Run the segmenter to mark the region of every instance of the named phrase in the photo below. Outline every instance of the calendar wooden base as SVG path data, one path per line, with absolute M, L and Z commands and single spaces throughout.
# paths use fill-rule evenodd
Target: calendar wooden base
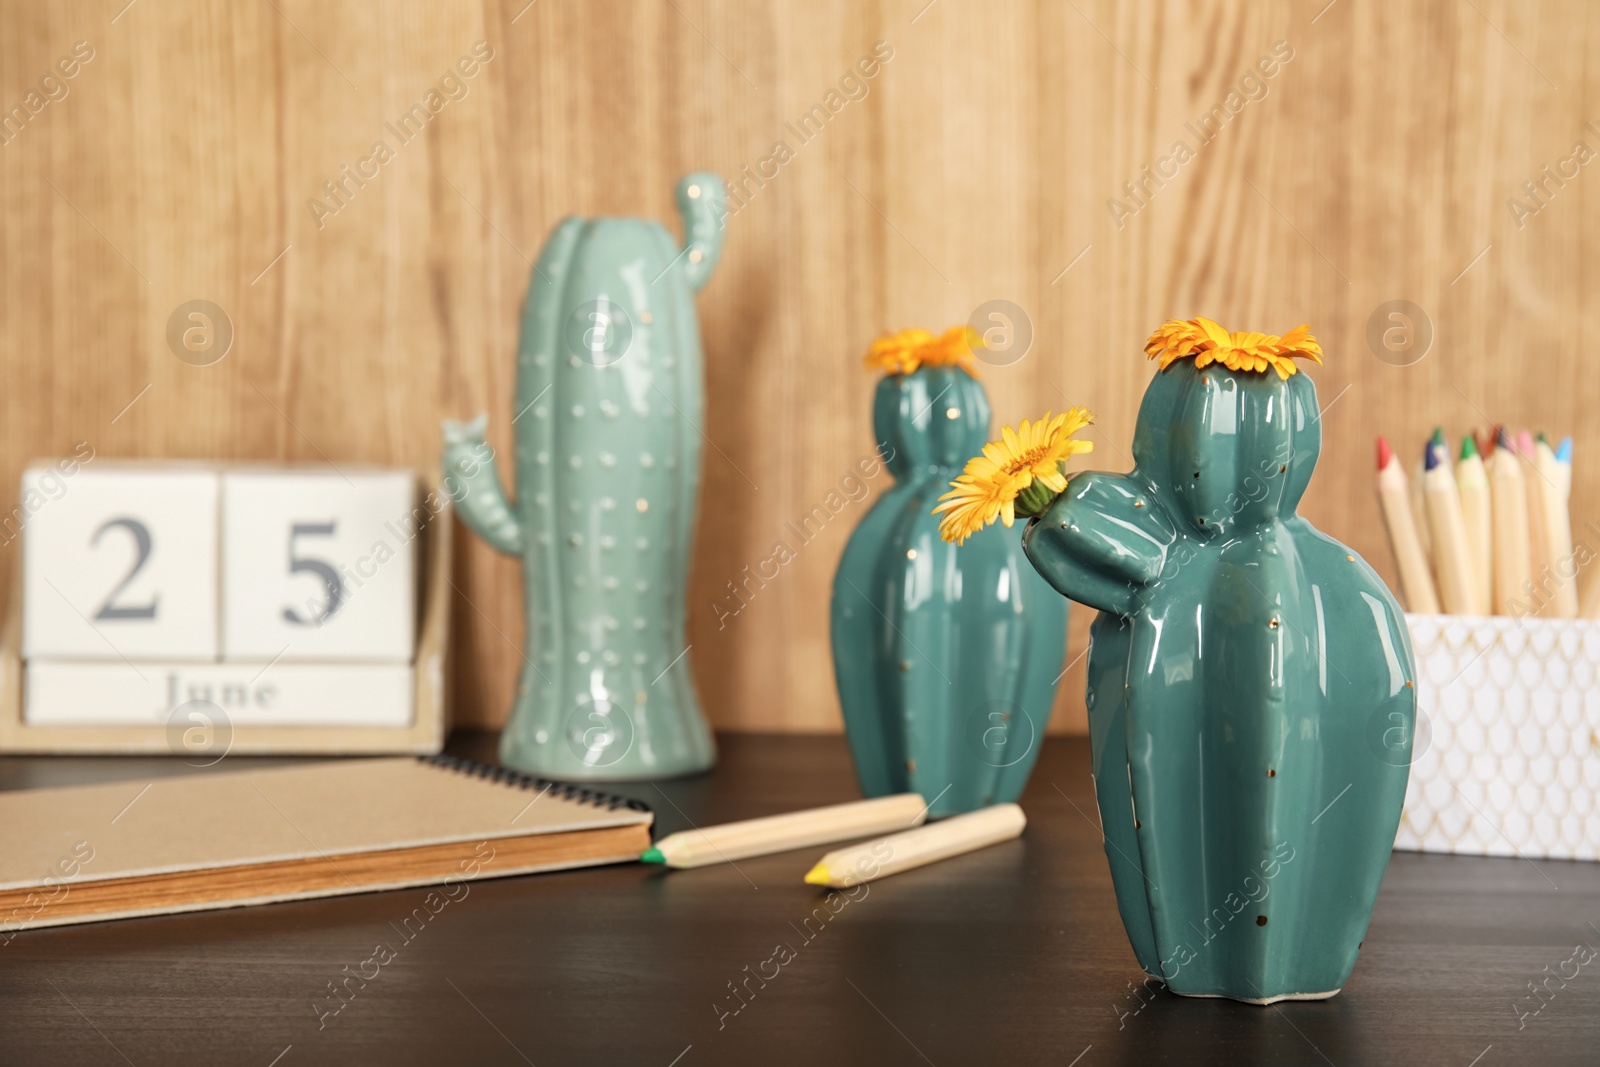
M 415 660 L 411 667 L 414 679 L 414 714 L 408 726 L 345 725 L 335 726 L 278 725 L 232 722 L 216 753 L 207 750 L 206 758 L 228 754 L 338 754 L 435 753 L 441 751 L 449 726 L 445 684 L 448 643 L 451 545 L 454 514 L 442 493 L 443 507 L 420 531 L 419 622 Z M 192 755 L 174 742 L 173 729 L 166 723 L 143 725 L 50 725 L 26 722 L 23 715 L 22 599 L 19 573 L 0 630 L 0 752 L 58 754 L 74 753 Z

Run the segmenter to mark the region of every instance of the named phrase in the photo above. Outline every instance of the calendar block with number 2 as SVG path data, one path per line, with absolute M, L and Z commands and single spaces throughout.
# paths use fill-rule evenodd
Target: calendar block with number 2
M 22 478 L 22 499 L 41 502 L 23 530 L 24 654 L 25 659 L 213 660 L 218 652 L 217 604 L 219 476 L 214 470 L 175 468 L 79 469 L 66 479 L 53 467 L 31 467 Z

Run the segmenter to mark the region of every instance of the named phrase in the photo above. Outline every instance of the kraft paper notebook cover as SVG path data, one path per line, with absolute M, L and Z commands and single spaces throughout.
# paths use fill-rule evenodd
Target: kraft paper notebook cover
M 643 803 L 443 756 L 359 760 L 0 793 L 0 936 L 37 927 L 273 902 L 479 879 L 637 859 L 650 845 L 651 812 Z

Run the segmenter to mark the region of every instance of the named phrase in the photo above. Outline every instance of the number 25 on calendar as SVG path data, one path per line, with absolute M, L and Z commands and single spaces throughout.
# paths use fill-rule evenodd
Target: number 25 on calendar
M 142 660 L 246 661 L 307 660 L 405 661 L 412 653 L 415 623 L 414 481 L 407 472 L 241 471 L 111 466 L 81 470 L 30 517 L 24 532 L 24 655 L 31 659 Z M 47 468 L 30 468 L 23 478 L 23 492 L 58 486 Z

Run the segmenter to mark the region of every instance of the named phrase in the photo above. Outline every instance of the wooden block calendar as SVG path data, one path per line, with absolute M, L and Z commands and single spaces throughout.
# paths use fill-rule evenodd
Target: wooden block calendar
M 0 642 L 0 751 L 162 752 L 201 757 L 237 752 L 436 752 L 446 729 L 443 682 L 446 641 L 450 499 L 409 471 L 133 463 L 101 460 L 62 478 L 54 461 L 31 464 L 22 481 L 23 500 L 32 502 L 22 534 L 21 571 Z

